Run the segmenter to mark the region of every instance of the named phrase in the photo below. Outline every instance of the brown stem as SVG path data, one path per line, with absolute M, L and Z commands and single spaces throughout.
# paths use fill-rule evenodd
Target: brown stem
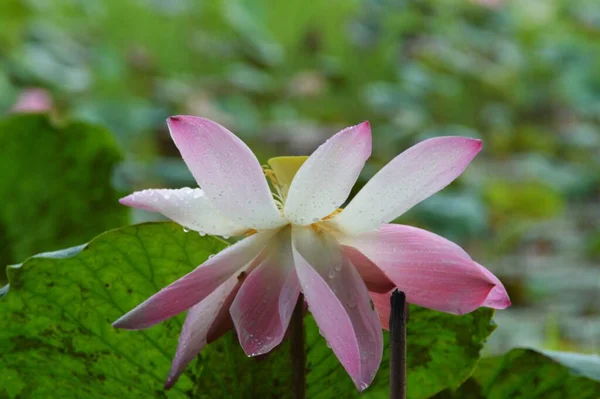
M 408 311 L 405 293 L 396 289 L 390 298 L 391 304 L 391 311 L 389 324 L 390 336 L 390 399 L 406 399 L 406 324 L 408 320 Z
M 293 391 L 295 399 L 305 399 L 306 393 L 306 363 L 305 340 L 305 336 L 303 320 L 304 312 L 304 297 L 302 293 L 299 296 L 296 306 L 293 312 L 289 328 L 291 347 L 292 370 L 293 376 Z

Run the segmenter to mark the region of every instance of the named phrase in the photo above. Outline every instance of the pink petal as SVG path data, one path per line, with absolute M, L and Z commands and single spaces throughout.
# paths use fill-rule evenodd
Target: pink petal
M 178 348 L 168 377 L 165 385 L 165 389 L 170 388 L 177 380 L 186 367 L 198 354 L 210 340 L 211 333 L 215 330 L 221 329 L 226 320 L 221 316 L 224 314 L 228 315 L 227 310 L 241 284 L 236 274 L 228 279 L 201 302 L 195 305 L 189 310 L 179 338 Z
M 169 118 L 168 123 L 172 137 L 188 167 L 211 203 L 225 215 L 236 223 L 255 229 L 269 229 L 281 226 L 284 222 L 274 202 L 261 166 L 251 150 L 239 138 L 222 126 L 210 120 L 191 116 L 176 116 Z
M 511 302 L 507 292 L 503 285 L 497 277 L 483 266 L 479 264 L 477 264 L 478 267 L 490 280 L 495 285 L 488 295 L 483 305 L 483 306 L 496 309 L 504 309 L 511 306 Z
M 135 192 L 121 199 L 120 204 L 154 212 L 158 212 L 187 228 L 205 234 L 228 236 L 240 235 L 249 229 L 232 221 L 220 212 L 207 198 L 202 189 L 181 188 L 183 189 L 151 189 Z
M 345 254 L 356 268 L 370 292 L 387 293 L 395 287 L 394 283 L 386 276 L 381 269 L 359 251 L 352 247 L 344 246 L 343 249 Z
M 330 214 L 345 202 L 363 167 L 371 152 L 371 134 L 369 122 L 364 122 L 358 125 L 347 128 L 336 134 L 319 147 L 302 165 L 296 174 L 289 189 L 285 207 L 285 214 L 293 223 L 301 225 L 308 225 Z
M 240 241 L 211 258 L 188 274 L 164 288 L 113 323 L 114 327 L 133 330 L 145 328 L 178 314 L 188 309 L 203 300 L 234 274 L 250 264 L 264 247 L 267 240 L 271 237 L 272 233 L 259 233 L 244 239 Z
M 444 188 L 460 175 L 482 147 L 481 141 L 463 137 L 440 137 L 423 141 L 410 148 L 392 160 L 369 181 L 342 212 L 331 221 L 341 230 L 349 234 L 357 234 L 377 229 L 383 224 L 390 222 L 418 203 Z
M 437 235 L 414 227 L 392 224 L 386 224 L 379 230 L 354 237 L 346 237 L 342 244 L 354 247 L 380 268 L 398 288 L 406 293 L 408 302 L 449 313 L 460 314 L 468 313 L 482 306 L 503 309 L 511 304 L 506 291 L 500 282 L 492 273 L 475 262 L 457 245 Z
M 295 227 L 293 233 L 293 251 L 298 277 L 309 308 L 328 343 L 360 391 L 364 390 L 372 381 L 378 369 L 382 357 L 383 343 L 380 323 L 377 315 L 372 306 L 366 286 L 358 273 L 335 240 L 325 232 L 315 233 L 311 228 Z
M 386 293 L 369 292 L 374 305 L 376 311 L 378 315 L 383 329 L 389 330 L 389 321 L 391 313 L 391 304 L 390 300 L 393 290 Z
M 280 344 L 287 330 L 288 325 L 299 295 L 300 287 L 294 266 L 291 247 L 290 228 L 278 234 L 265 250 L 266 256 L 260 265 L 249 274 L 236 297 L 230 309 L 231 315 L 235 325 L 241 345 L 248 356 L 261 355 L 267 353 Z

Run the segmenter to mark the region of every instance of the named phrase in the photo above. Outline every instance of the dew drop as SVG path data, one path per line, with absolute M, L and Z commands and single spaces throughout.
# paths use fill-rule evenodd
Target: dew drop
M 352 294 L 351 294 L 348 299 L 348 306 L 351 308 L 353 308 L 357 306 L 357 304 L 356 297 Z
M 328 277 L 331 279 L 333 279 L 335 276 L 335 269 L 331 268 L 330 268 L 328 273 Z
M 341 271 L 342 267 L 342 264 L 340 263 L 336 263 L 334 267 L 336 272 L 337 270 L 338 272 Z
M 188 233 L 190 230 L 186 228 L 183 228 L 183 232 L 186 233 Z

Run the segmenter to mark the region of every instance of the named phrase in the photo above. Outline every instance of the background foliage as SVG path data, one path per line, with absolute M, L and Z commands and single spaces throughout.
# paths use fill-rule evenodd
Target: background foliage
M 50 118 L 7 116 L 0 124 L 0 263 L 17 263 L 36 253 L 82 244 L 102 231 L 127 224 L 127 214 L 115 203 L 119 193 L 147 187 L 178 187 L 195 184 L 170 140 L 163 119 L 177 113 L 201 115 L 221 122 L 245 140 L 263 161 L 277 154 L 307 154 L 337 129 L 369 119 L 374 135 L 373 155 L 360 177 L 358 188 L 391 158 L 416 141 L 435 135 L 465 135 L 484 139 L 484 149 L 460 180 L 400 218 L 399 222 L 424 227 L 460 243 L 473 257 L 499 275 L 509 291 L 514 307 L 494 315 L 499 327 L 487 343 L 486 351 L 499 355 L 516 346 L 599 353 L 600 317 L 600 3 L 594 0 L 315 0 L 310 2 L 255 0 L 58 0 L 5 0 L 0 3 L 0 113 L 7 114 L 27 86 L 46 89 L 53 102 Z M 487 380 L 479 370 L 466 384 L 484 386 Z M 529 352 L 509 352 L 518 360 L 542 359 Z M 134 213 L 134 221 L 150 220 L 156 215 Z
M 110 182 L 113 169 L 122 159 L 121 153 L 110 133 L 102 128 L 81 123 L 71 123 L 64 126 L 58 126 L 42 115 L 31 117 L 16 115 L 0 121 L 0 198 L 4 198 L 0 205 L 0 262 L 3 266 L 20 262 L 32 254 L 80 244 L 106 230 L 128 223 L 129 211 L 117 203 L 119 195 Z M 1 268 L 0 283 L 5 283 L 4 267 Z

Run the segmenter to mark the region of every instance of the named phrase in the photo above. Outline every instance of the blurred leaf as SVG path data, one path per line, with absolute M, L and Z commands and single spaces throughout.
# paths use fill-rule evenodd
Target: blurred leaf
M 472 377 L 458 390 L 454 392 L 446 391 L 436 396 L 437 399 L 502 399 L 506 398 L 523 399 L 562 399 L 566 398 L 589 399 L 597 399 L 600 391 L 600 376 L 597 371 L 600 367 L 600 360 L 598 356 L 553 352 L 542 353 L 529 349 L 513 349 L 505 355 L 482 360 Z
M 498 219 L 511 218 L 540 219 L 550 218 L 559 214 L 565 207 L 564 199 L 556 190 L 535 181 L 527 182 L 494 181 L 488 183 L 485 189 L 484 196 L 490 206 L 491 213 Z
M 208 346 L 190 366 L 171 391 L 163 392 L 162 385 L 170 366 L 182 320 L 180 316 L 143 331 L 122 331 L 111 328 L 111 322 L 171 281 L 184 274 L 224 247 L 224 241 L 185 232 L 175 223 L 148 223 L 114 230 L 100 235 L 87 245 L 30 258 L 22 265 L 9 268 L 10 288 L 0 304 L 0 317 L 6 321 L 0 334 L 0 396 L 10 398 L 85 397 L 104 398 L 170 397 L 177 398 L 254 397 L 291 398 L 288 341 L 270 354 L 257 358 L 248 358 L 241 349 L 233 332 Z M 412 306 L 408 335 L 408 370 L 409 398 L 426 398 L 445 388 L 456 388 L 470 375 L 477 362 L 483 342 L 493 330 L 491 309 L 481 309 L 465 316 L 454 316 Z M 312 317 L 305 317 L 307 347 L 308 393 L 310 398 L 359 397 L 356 388 L 322 337 Z M 388 398 L 388 358 L 386 353 L 376 381 L 361 397 Z
M 522 151 L 524 152 L 529 151 L 544 154 L 548 154 L 550 155 L 555 153 L 558 147 L 555 135 L 543 128 L 531 125 L 525 125 L 516 130 L 513 135 L 512 149 L 517 152 Z
M 480 197 L 474 193 L 462 192 L 455 193 L 449 192 L 441 192 L 427 199 L 418 205 L 412 210 L 429 229 L 447 238 L 460 242 L 466 239 L 478 236 L 484 233 L 488 227 L 488 212 L 487 208 Z
M 0 280 L 4 277 L 4 266 L 26 258 L 36 253 L 62 248 L 82 243 L 103 231 L 126 224 L 128 220 L 128 210 L 118 203 L 119 196 L 111 184 L 112 170 L 121 159 L 120 152 L 110 134 L 101 128 L 80 123 L 74 123 L 63 126 L 56 126 L 44 115 L 14 115 L 0 121 L 0 168 L 2 175 L 0 182 L 0 196 L 4 199 L 0 205 L 0 258 L 2 269 Z
M 542 354 L 569 368 L 574 374 L 578 374 L 599 382 L 600 382 L 600 356 L 596 355 L 576 353 L 555 351 L 542 351 Z
M 2 33 L 0 36 L 0 47 L 6 49 L 17 44 L 22 39 L 22 34 L 26 27 L 25 23 L 24 23 L 29 15 L 29 11 L 26 5 L 21 0 L 5 0 L 0 3 L 0 26 L 2 26 Z

